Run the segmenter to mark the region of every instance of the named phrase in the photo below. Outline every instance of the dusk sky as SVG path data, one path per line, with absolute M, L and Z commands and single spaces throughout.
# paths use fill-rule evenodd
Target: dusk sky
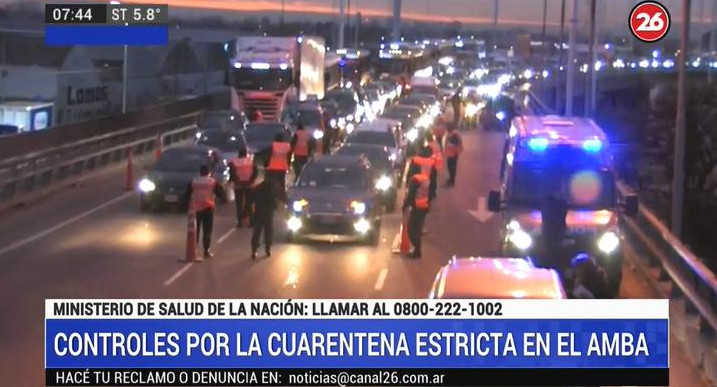
M 488 23 L 492 21 L 494 0 L 403 0 L 403 15 L 404 19 L 423 20 L 432 20 L 444 22 L 455 20 L 465 23 Z M 281 9 L 281 0 L 124 0 L 135 3 L 166 3 L 173 7 L 188 7 L 215 10 L 256 11 L 277 11 Z M 538 26 L 542 24 L 542 14 L 543 0 L 500 0 L 500 21 L 508 25 Z M 601 25 L 607 28 L 618 28 L 626 29 L 627 15 L 637 0 L 598 0 Z M 338 0 L 285 0 L 286 12 L 311 12 L 321 14 L 335 13 L 338 9 Z M 392 0 L 350 0 L 352 13 L 359 9 L 365 17 L 388 16 L 392 8 Z M 693 22 L 706 24 L 711 21 L 712 9 L 717 0 L 693 0 L 692 13 Z M 548 24 L 553 27 L 559 25 L 561 0 L 548 0 Z M 681 20 L 681 0 L 663 0 L 662 2 L 669 10 L 674 22 Z M 580 4 L 581 18 L 585 22 L 589 5 L 588 0 L 578 0 Z M 0 3 L 12 3 L 18 0 L 0 0 Z M 567 0 L 568 8 L 571 1 Z

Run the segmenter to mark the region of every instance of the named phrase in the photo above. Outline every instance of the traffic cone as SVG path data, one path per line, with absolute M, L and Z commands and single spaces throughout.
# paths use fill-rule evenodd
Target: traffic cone
M 408 216 L 404 214 L 403 220 L 400 231 L 401 235 L 400 249 L 400 253 L 406 255 L 410 253 L 411 245 L 410 240 L 408 236 L 408 227 L 407 223 L 408 219 Z
M 155 156 L 155 160 L 159 160 L 161 156 L 162 152 L 163 143 L 162 138 L 162 134 L 158 132 L 156 142 Z
M 197 235 L 196 214 L 190 202 L 188 213 L 187 233 L 186 244 L 186 248 L 185 259 L 179 261 L 186 262 L 193 262 L 202 261 L 197 256 Z
M 133 150 L 130 148 L 128 151 L 127 165 L 126 169 L 126 173 L 125 190 L 128 191 L 132 191 L 134 188 L 134 178 L 133 155 Z

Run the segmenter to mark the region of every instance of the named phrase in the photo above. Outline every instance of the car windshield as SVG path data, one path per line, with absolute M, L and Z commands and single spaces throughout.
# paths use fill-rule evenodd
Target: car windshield
M 418 85 L 412 87 L 412 91 L 415 93 L 419 93 L 423 94 L 426 93 L 431 94 L 435 94 L 437 90 L 436 86 Z
M 271 69 L 264 70 L 262 69 L 240 68 L 242 69 L 234 69 L 233 78 L 235 88 L 239 90 L 262 90 L 275 91 L 284 90 L 290 87 L 292 83 L 291 70 Z
M 282 134 L 284 131 L 284 127 L 281 125 L 268 125 L 264 124 L 260 125 L 255 125 L 249 124 L 245 133 L 245 137 L 247 141 L 273 141 L 277 134 Z
M 418 94 L 411 97 L 415 98 L 413 99 L 419 100 L 423 102 L 432 104 L 438 101 L 434 95 L 426 94 Z
M 366 186 L 366 178 L 365 174 L 358 165 L 354 166 L 339 166 L 323 165 L 315 163 L 310 163 L 303 171 L 297 184 L 300 187 L 332 188 L 341 189 L 364 189 Z
M 308 127 L 317 127 L 321 126 L 322 118 L 320 111 L 310 110 L 301 110 L 297 112 L 295 123 L 302 124 Z
M 363 155 L 369 160 L 371 167 L 379 171 L 388 171 L 390 168 L 390 162 L 386 152 L 383 148 L 377 147 L 362 147 L 349 145 L 341 147 L 336 154 L 355 156 Z
M 216 127 L 232 129 L 239 129 L 243 128 L 243 117 L 239 114 L 232 112 L 208 112 L 203 118 L 201 126 L 206 127 Z
M 417 106 L 423 106 L 425 102 L 418 98 L 412 97 L 408 97 L 400 102 L 400 105 Z
M 337 104 L 340 111 L 345 114 L 350 114 L 356 109 L 357 103 L 355 96 L 352 92 L 339 90 L 340 91 L 332 91 L 326 94 L 326 98 L 334 100 Z
M 243 136 L 239 133 L 235 133 L 219 131 L 214 132 L 209 132 L 203 133 L 202 137 L 198 140 L 198 144 L 216 148 L 224 152 L 237 152 L 241 149 L 245 148 L 246 146 Z
M 198 172 L 200 166 L 203 165 L 211 166 L 211 160 L 207 152 L 203 152 L 194 150 L 169 149 L 162 153 L 162 154 L 154 169 L 162 171 L 183 172 Z
M 362 144 L 371 144 L 385 146 L 391 148 L 396 148 L 396 140 L 393 134 L 389 132 L 371 131 L 360 131 L 354 133 L 347 138 L 347 143 Z
M 466 86 L 472 87 L 476 87 L 480 85 L 480 83 L 478 79 L 469 79 L 464 82 L 465 87 Z
M 541 166 L 526 164 L 516 164 L 513 177 L 511 201 L 517 204 L 532 206 L 539 205 L 545 197 L 550 195 L 565 199 L 571 208 L 602 209 L 614 206 L 615 194 L 614 182 L 611 173 L 588 168 L 546 168 Z

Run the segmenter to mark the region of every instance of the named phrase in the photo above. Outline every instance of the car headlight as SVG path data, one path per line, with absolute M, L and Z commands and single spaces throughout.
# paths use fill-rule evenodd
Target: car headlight
M 140 181 L 138 185 L 139 190 L 145 193 L 155 191 L 156 187 L 155 183 L 150 180 L 145 178 Z
M 370 230 L 371 226 L 368 220 L 363 218 L 360 219 L 354 223 L 354 227 L 356 231 L 362 234 L 366 233 Z
M 347 121 L 352 121 L 354 120 L 354 116 L 355 115 L 351 114 L 346 117 Z
M 299 230 L 303 225 L 301 219 L 295 216 L 293 216 L 288 219 L 287 223 L 287 227 L 288 227 L 290 231 L 295 232 Z
M 361 215 L 365 213 L 366 211 L 366 205 L 364 202 L 356 201 L 352 201 L 350 205 L 350 206 L 352 210 L 355 215 Z
M 324 136 L 324 132 L 321 130 L 318 129 L 314 131 L 313 134 L 314 139 L 319 140 L 321 140 Z
M 528 233 L 524 231 L 516 221 L 511 221 L 508 226 L 509 230 L 508 240 L 516 247 L 521 250 L 525 250 L 529 248 L 533 243 L 532 238 Z
M 332 118 L 329 123 L 332 128 L 336 128 L 338 123 L 336 119 L 334 118 Z
M 346 126 L 346 130 L 349 134 L 353 132 L 355 128 L 355 125 L 352 123 L 348 123 Z
M 419 135 L 418 129 L 414 128 L 413 128 L 407 132 L 406 137 L 408 141 L 413 142 L 417 140 Z
M 620 240 L 616 233 L 611 231 L 608 231 L 599 238 L 597 244 L 599 249 L 604 253 L 609 254 L 616 250 L 619 245 Z
M 341 116 L 338 120 L 338 124 L 339 126 L 343 126 L 346 125 L 346 118 L 342 117 Z
M 201 138 L 202 134 L 201 132 L 197 132 L 195 135 L 195 137 L 198 141 Z
M 501 121 L 505 120 L 506 116 L 505 112 L 501 111 L 500 111 L 496 113 L 495 117 Z
M 389 161 L 395 162 L 396 160 L 397 162 L 398 155 L 397 157 L 397 153 L 394 152 L 389 155 Z
M 472 104 L 472 103 L 467 105 L 465 110 L 466 116 L 471 117 L 477 114 L 479 109 L 479 108 L 476 104 Z
M 308 203 L 307 201 L 302 199 L 303 200 L 298 200 L 293 202 L 292 204 L 292 208 L 294 212 L 299 212 L 303 211 L 304 207 L 305 207 L 309 204 Z
M 380 190 L 381 191 L 386 191 L 390 189 L 392 185 L 392 181 L 390 177 L 386 176 L 381 176 L 378 180 L 376 184 L 376 189 Z
M 440 114 L 440 109 L 439 107 L 434 105 L 434 106 L 431 107 L 431 114 L 434 116 L 436 116 Z

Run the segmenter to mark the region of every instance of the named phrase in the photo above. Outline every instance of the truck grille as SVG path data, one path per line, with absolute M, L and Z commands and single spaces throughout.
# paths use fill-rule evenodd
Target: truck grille
M 266 98 L 253 98 L 244 96 L 244 106 L 247 111 L 257 110 L 261 112 L 265 120 L 269 121 L 273 121 L 278 119 L 279 108 L 279 104 L 280 100 L 276 97 Z

